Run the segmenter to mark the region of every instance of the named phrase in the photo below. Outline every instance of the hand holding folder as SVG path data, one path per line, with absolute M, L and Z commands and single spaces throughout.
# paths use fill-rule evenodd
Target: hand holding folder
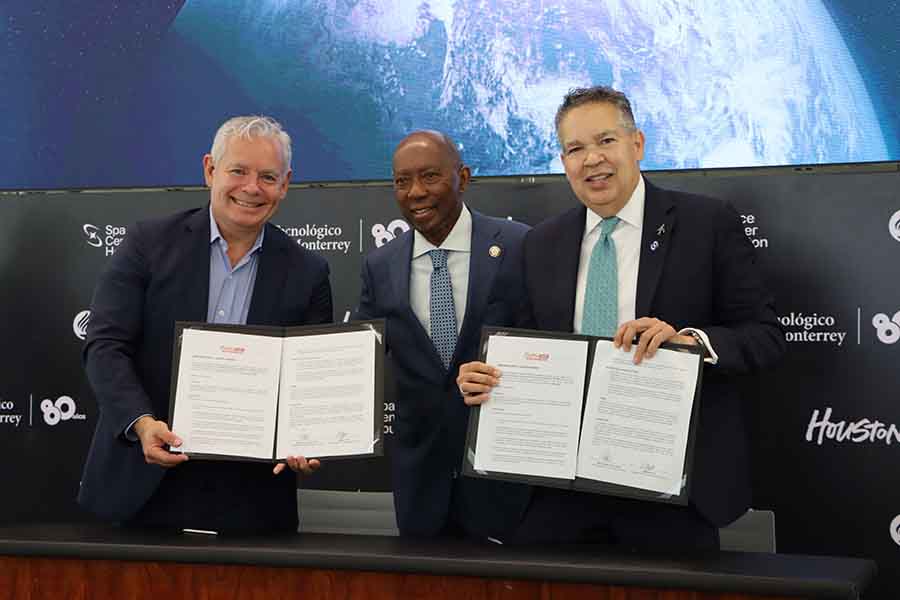
M 702 349 L 696 345 L 664 344 L 651 356 L 635 364 L 634 348 L 617 347 L 612 338 L 512 329 L 483 328 L 481 361 L 462 365 L 457 382 L 467 404 L 473 405 L 462 472 L 467 475 L 683 504 L 687 504 L 702 367 Z

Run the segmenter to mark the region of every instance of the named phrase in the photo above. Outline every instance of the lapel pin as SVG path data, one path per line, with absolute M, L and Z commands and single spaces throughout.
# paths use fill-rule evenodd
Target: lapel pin
M 655 251 L 657 250 L 659 246 L 659 242 L 655 240 L 651 243 L 650 248 L 651 252 Z
M 489 254 L 492 258 L 496 258 L 500 256 L 502 252 L 502 249 L 497 245 L 492 245 L 489 249 Z
M 656 230 L 657 236 L 660 236 L 664 234 L 665 232 L 665 224 L 663 224 Z

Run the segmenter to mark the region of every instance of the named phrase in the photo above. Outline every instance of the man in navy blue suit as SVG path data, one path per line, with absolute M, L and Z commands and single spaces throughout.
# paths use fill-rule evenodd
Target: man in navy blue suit
M 386 318 L 386 346 L 394 364 L 397 383 L 395 437 L 391 451 L 392 475 L 397 521 L 402 536 L 465 535 L 484 538 L 506 530 L 520 520 L 528 486 L 459 477 L 469 412 L 455 383 L 458 364 L 476 359 L 482 324 L 511 325 L 515 301 L 524 292 L 521 276 L 521 244 L 528 227 L 512 221 L 485 216 L 469 210 L 461 199 L 470 181 L 470 169 L 463 164 L 455 144 L 444 133 L 421 130 L 406 137 L 396 148 L 393 159 L 394 194 L 401 211 L 413 229 L 367 255 L 362 268 L 362 288 L 358 314 L 362 318 Z
M 742 232 L 738 214 L 722 201 L 658 188 L 641 175 L 639 164 L 644 152 L 645 136 L 636 126 L 628 98 L 616 90 L 600 86 L 570 91 L 557 113 L 556 125 L 566 177 L 581 205 L 536 226 L 526 237 L 523 260 L 527 293 L 516 324 L 544 330 L 583 333 L 613 337 L 615 346 L 634 353 L 633 361 L 651 360 L 662 342 L 704 345 L 706 352 L 690 501 L 685 507 L 536 487 L 522 521 L 502 539 L 523 542 L 601 541 L 642 548 L 670 547 L 705 549 L 719 548 L 718 528 L 740 516 L 750 505 L 748 442 L 736 377 L 772 366 L 784 354 L 785 342 L 770 295 L 763 282 L 752 246 Z M 458 382 L 468 405 L 484 403 L 501 373 L 491 365 L 475 362 L 461 366 Z M 601 236 L 612 239 L 612 260 L 592 259 Z M 603 304 L 607 327 L 595 329 L 598 304 Z M 604 276 L 603 285 L 591 284 Z
M 92 315 L 84 350 L 84 365 L 101 413 L 84 469 L 78 498 L 81 505 L 105 519 L 136 526 L 238 532 L 297 531 L 296 477 L 282 474 L 284 463 L 273 469 L 262 463 L 189 460 L 186 455 L 168 451 L 181 443 L 167 425 L 175 321 L 191 321 L 284 326 L 332 322 L 332 304 L 328 265 L 323 258 L 297 245 L 278 228 L 268 223 L 286 194 L 291 176 L 291 139 L 276 121 L 267 117 L 236 117 L 225 122 L 217 132 L 210 153 L 203 158 L 205 179 L 211 193 L 208 206 L 136 224 L 99 279 L 91 305 Z M 312 472 L 319 463 L 292 456 L 286 461 L 293 471 Z

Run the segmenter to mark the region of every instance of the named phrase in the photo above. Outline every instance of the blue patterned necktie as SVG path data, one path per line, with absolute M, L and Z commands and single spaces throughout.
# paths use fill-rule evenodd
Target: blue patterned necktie
M 600 234 L 591 254 L 584 300 L 581 329 L 583 334 L 606 337 L 614 336 L 618 323 L 617 265 L 615 244 L 610 235 L 619 221 L 618 216 L 601 220 Z
M 449 271 L 447 267 L 448 250 L 434 249 L 429 251 L 433 269 L 430 279 L 430 319 L 431 339 L 445 367 L 449 367 L 455 349 L 457 338 L 457 327 L 454 300 Z

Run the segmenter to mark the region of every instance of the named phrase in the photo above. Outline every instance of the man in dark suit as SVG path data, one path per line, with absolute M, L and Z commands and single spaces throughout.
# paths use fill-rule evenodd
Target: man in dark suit
M 265 117 L 236 117 L 224 123 L 216 134 L 210 154 L 203 158 L 205 178 L 211 192 L 208 206 L 136 224 L 99 279 L 91 306 L 92 316 L 84 350 L 85 369 L 100 408 L 100 416 L 84 470 L 78 500 L 85 507 L 105 519 L 137 526 L 236 532 L 297 531 L 296 477 L 283 475 L 284 463 L 273 468 L 261 463 L 189 460 L 186 455 L 168 451 L 181 442 L 165 423 L 169 410 L 174 325 L 177 320 L 285 326 L 332 322 L 332 305 L 328 265 L 323 258 L 298 246 L 279 229 L 268 223 L 287 191 L 291 175 L 291 139 L 275 120 Z M 292 456 L 286 461 L 293 471 L 312 472 L 319 463 Z
M 512 541 L 605 541 L 640 547 L 718 548 L 718 528 L 743 514 L 750 502 L 746 430 L 736 376 L 768 368 L 784 354 L 785 342 L 769 292 L 765 289 L 752 246 L 743 234 L 737 213 L 722 201 L 657 188 L 641 176 L 639 164 L 644 152 L 644 134 L 636 128 L 630 105 L 625 95 L 606 87 L 572 90 L 557 112 L 556 125 L 567 179 L 582 205 L 535 226 L 525 239 L 524 262 L 527 296 L 518 321 L 519 326 L 614 337 L 615 346 L 634 353 L 633 361 L 650 360 L 663 341 L 704 345 L 706 353 L 690 503 L 684 507 L 543 488 L 536 489 L 522 522 L 505 537 Z M 468 404 L 483 403 L 498 380 L 499 370 L 475 361 L 461 368 L 458 382 Z M 602 240 L 611 239 L 612 254 L 600 250 Z M 593 285 L 605 270 L 605 284 Z
M 452 140 L 439 132 L 419 131 L 408 136 L 397 146 L 393 159 L 394 193 L 402 214 L 414 229 L 370 253 L 363 262 L 360 318 L 386 318 L 386 344 L 393 361 L 397 383 L 395 437 L 391 452 L 393 487 L 398 526 L 404 536 L 463 535 L 485 538 L 518 522 L 529 489 L 525 486 L 459 477 L 469 412 L 454 381 L 459 364 L 476 358 L 482 324 L 510 325 L 514 300 L 523 293 L 520 264 L 522 243 L 527 226 L 470 211 L 461 200 L 471 176 Z

